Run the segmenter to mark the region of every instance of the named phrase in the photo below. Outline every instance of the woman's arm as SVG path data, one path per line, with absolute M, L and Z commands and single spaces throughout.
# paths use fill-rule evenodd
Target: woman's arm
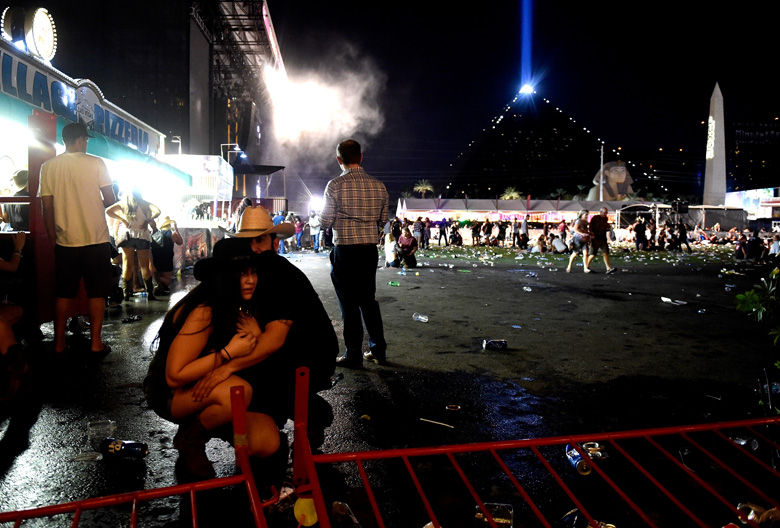
M 254 349 L 256 341 L 255 336 L 244 334 L 236 334 L 226 346 L 221 349 L 199 357 L 207 343 L 213 330 L 211 326 L 211 308 L 201 306 L 194 309 L 173 341 L 170 347 L 166 364 L 166 381 L 171 388 L 178 388 L 198 380 L 231 358 L 245 355 Z
M 267 323 L 262 334 L 256 341 L 254 348 L 250 354 L 232 359 L 212 371 L 197 383 L 193 390 L 193 401 L 200 401 L 209 395 L 213 388 L 233 374 L 261 362 L 281 348 L 287 337 L 292 321 L 288 320 L 277 320 Z
M 114 218 L 118 220 L 125 225 L 128 225 L 129 223 L 123 211 L 121 203 L 117 202 L 106 209 L 106 213 L 109 217 Z

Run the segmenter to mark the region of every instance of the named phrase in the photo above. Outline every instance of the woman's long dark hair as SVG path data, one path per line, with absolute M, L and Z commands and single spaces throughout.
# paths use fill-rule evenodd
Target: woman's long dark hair
M 139 190 L 134 189 L 126 195 L 126 208 L 127 210 L 126 215 L 129 217 L 134 217 L 138 208 L 141 207 L 148 209 L 148 202 L 143 198 Z
M 163 350 L 166 354 L 175 337 L 180 333 L 187 318 L 195 308 L 202 305 L 211 308 L 211 321 L 195 332 L 203 332 L 212 326 L 213 330 L 204 351 L 218 350 L 227 344 L 236 332 L 236 325 L 245 303 L 241 297 L 240 280 L 243 272 L 255 269 L 243 262 L 243 265 L 225 264 L 226 269 L 215 272 L 214 276 L 196 286 L 167 313 L 158 334 L 152 344 L 152 351 Z

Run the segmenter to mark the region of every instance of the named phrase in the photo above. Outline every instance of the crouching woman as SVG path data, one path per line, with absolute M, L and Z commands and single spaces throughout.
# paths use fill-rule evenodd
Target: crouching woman
M 247 308 L 257 285 L 257 277 L 253 257 L 224 255 L 202 260 L 195 265 L 195 278 L 202 281 L 167 313 L 155 342 L 157 347 L 144 382 L 144 390 L 150 406 L 159 416 L 180 425 L 172 443 L 179 452 L 178 468 L 194 478 L 210 478 L 216 474 L 206 455 L 205 445 L 218 429 L 232 421 L 230 387 L 243 385 L 246 407 L 251 402 L 252 386 L 240 376 L 231 375 L 215 385 L 207 381 L 211 372 L 234 359 L 248 355 L 253 351 L 262 332 Z M 272 418 L 262 413 L 247 412 L 247 430 L 249 454 L 264 457 L 275 453 L 279 446 L 279 432 Z

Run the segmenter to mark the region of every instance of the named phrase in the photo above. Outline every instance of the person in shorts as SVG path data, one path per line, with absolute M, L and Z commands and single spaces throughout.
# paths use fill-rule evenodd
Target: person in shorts
M 572 239 L 570 244 L 571 256 L 565 272 L 570 273 L 575 259 L 580 254 L 582 255 L 583 265 L 585 273 L 590 273 L 589 265 L 589 251 L 588 247 L 590 242 L 590 237 L 589 226 L 587 218 L 588 210 L 582 210 L 574 222 L 572 230 Z
M 77 312 L 79 283 L 83 280 L 88 300 L 87 309 L 90 325 L 90 350 L 96 359 L 105 356 L 111 349 L 103 343 L 101 336 L 106 297 L 110 294 L 112 278 L 110 237 L 104 210 L 116 201 L 107 167 L 101 158 L 86 154 L 88 139 L 92 137 L 82 123 L 70 123 L 62 129 L 62 138 L 66 151 L 44 163 L 41 168 L 40 189 L 45 227 L 49 241 L 54 244 L 55 270 L 55 291 L 54 352 L 61 355 L 66 349 L 65 331 L 67 318 Z
M 603 258 L 606 268 L 606 274 L 614 273 L 617 269 L 610 265 L 610 255 L 608 238 L 608 234 L 612 230 L 607 217 L 607 208 L 602 206 L 598 215 L 594 215 L 590 222 L 589 227 L 591 236 L 590 251 L 588 258 L 588 269 L 593 259 L 598 255 L 600 249 L 603 253 Z

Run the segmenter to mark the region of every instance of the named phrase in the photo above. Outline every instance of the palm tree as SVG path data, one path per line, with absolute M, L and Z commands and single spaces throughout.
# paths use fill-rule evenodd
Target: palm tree
M 413 188 L 414 192 L 420 193 L 422 199 L 425 197 L 425 193 L 428 192 L 434 193 L 434 189 L 432 185 L 429 180 L 420 180 L 416 182 Z
M 401 197 L 405 199 L 411 198 L 412 196 L 412 192 L 408 191 L 405 191 L 401 192 Z
M 522 197 L 521 192 L 517 191 L 515 187 L 507 187 L 504 191 L 500 198 L 500 199 L 505 200 L 510 200 L 521 199 Z

